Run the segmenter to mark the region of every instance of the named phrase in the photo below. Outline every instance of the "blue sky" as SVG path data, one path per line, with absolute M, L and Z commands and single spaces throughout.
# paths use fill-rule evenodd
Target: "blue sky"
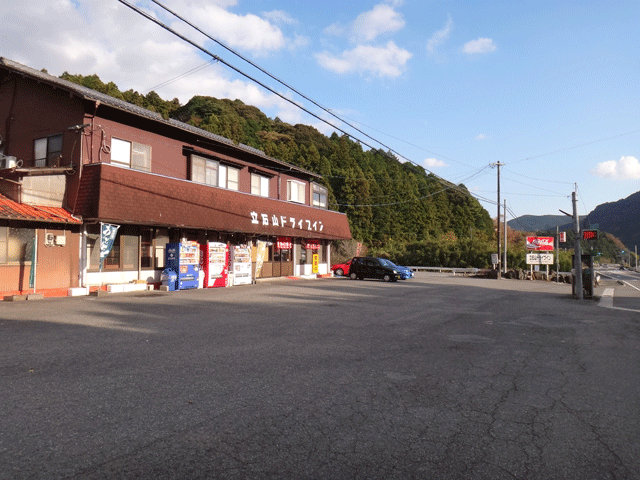
M 164 0 L 160 2 L 209 34 L 380 142 L 376 143 L 337 120 L 182 23 L 151 1 L 127 0 L 165 22 L 206 49 L 294 101 L 377 148 L 389 148 L 447 180 L 465 184 L 471 192 L 487 200 L 481 202 L 492 216 L 496 216 L 497 171 L 489 165 L 501 162 L 501 198 L 514 216 L 553 214 L 571 210 L 571 193 L 577 185 L 579 214 L 583 216 L 602 203 L 616 201 L 640 190 L 640 3 L 636 1 L 445 1 L 403 0 L 302 2 L 287 0 Z M 165 99 L 177 98 L 184 104 L 195 94 L 239 99 L 289 123 L 308 123 L 329 136 L 334 129 L 219 63 L 210 63 L 205 54 L 154 24 L 116 0 L 0 1 L 0 55 L 56 75 L 63 73 L 98 74 L 103 81 L 114 81 L 121 90 L 155 91 Z

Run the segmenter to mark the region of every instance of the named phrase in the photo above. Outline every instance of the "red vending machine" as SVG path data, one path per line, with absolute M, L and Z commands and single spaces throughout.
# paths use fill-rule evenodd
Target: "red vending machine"
M 218 242 L 208 242 L 201 245 L 201 258 L 204 275 L 203 288 L 219 287 L 226 287 L 228 283 L 229 251 L 227 244 Z

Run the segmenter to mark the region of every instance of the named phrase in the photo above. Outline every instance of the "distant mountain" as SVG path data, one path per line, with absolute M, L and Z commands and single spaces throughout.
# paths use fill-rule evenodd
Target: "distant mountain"
M 587 228 L 591 225 L 597 224 L 599 230 L 612 234 L 616 237 L 629 249 L 633 250 L 635 246 L 640 246 L 640 191 L 624 199 L 614 202 L 602 204 L 598 206 L 590 213 L 585 218 L 582 224 Z
M 514 230 L 530 232 L 554 230 L 558 226 L 562 226 L 571 223 L 571 218 L 564 215 L 543 215 L 539 216 L 529 215 L 525 215 L 509 221 L 508 220 L 507 225 Z
M 598 206 L 585 217 L 580 218 L 582 228 L 592 228 L 596 225 L 599 230 L 616 236 L 629 250 L 640 245 L 640 191 L 624 199 L 614 202 L 606 203 Z M 562 215 L 543 215 L 539 216 L 525 215 L 507 222 L 508 226 L 515 230 L 532 232 L 553 230 L 558 226 L 567 229 L 572 228 L 572 218 Z

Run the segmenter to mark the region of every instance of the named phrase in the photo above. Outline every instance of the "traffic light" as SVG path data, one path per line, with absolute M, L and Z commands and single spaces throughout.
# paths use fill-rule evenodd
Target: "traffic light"
M 583 232 L 582 239 L 585 240 L 597 240 L 598 238 L 598 230 L 583 230 L 582 234 Z

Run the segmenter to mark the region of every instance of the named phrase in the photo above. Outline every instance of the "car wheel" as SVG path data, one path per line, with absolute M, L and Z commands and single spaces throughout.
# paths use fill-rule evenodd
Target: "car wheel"
M 336 270 L 335 273 L 338 276 L 343 276 L 344 274 L 344 273 L 343 269 L 340 268 Z
M 391 278 L 389 274 L 385 274 L 383 278 L 383 279 L 385 282 L 389 282 L 391 279 Z
M 350 277 L 352 280 L 356 280 L 357 278 L 357 277 L 356 273 L 352 273 L 351 272 Z

